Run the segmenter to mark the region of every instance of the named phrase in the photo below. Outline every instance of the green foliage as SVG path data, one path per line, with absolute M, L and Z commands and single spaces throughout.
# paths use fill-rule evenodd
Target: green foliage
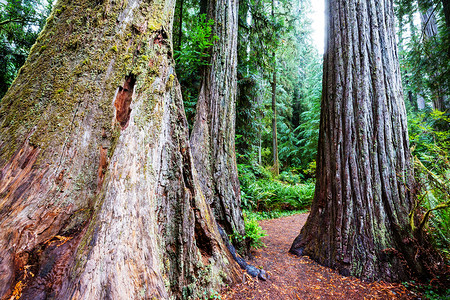
M 24 64 L 29 52 L 45 22 L 51 8 L 51 3 L 44 0 L 7 0 L 0 3 L 0 99 L 2 98 L 13 81 L 20 67 Z
M 450 297 L 450 289 L 448 289 L 444 292 L 436 291 L 435 289 L 431 288 L 425 290 L 424 295 L 425 299 L 434 300 L 442 300 L 449 299 Z
M 436 285 L 433 285 L 431 282 L 427 284 L 419 283 L 414 281 L 411 281 L 407 282 L 402 282 L 403 285 L 408 289 L 413 291 L 417 294 L 419 295 L 423 295 L 424 299 L 433 300 L 440 300 L 449 299 L 450 297 L 450 288 Z
M 181 49 L 179 51 L 175 51 L 175 58 L 180 69 L 183 75 L 189 77 L 197 73 L 200 67 L 209 65 L 208 60 L 210 56 L 210 48 L 218 37 L 216 36 L 212 36 L 212 27 L 215 22 L 211 19 L 207 20 L 206 14 L 201 14 L 197 20 L 186 34 L 186 42 L 181 45 Z
M 247 241 L 251 247 L 257 249 L 265 246 L 261 239 L 267 235 L 265 231 L 261 227 L 258 222 L 258 220 L 255 215 L 244 210 L 244 214 L 243 215 L 244 219 L 245 231 L 245 235 L 242 235 L 238 232 L 234 232 L 230 237 L 233 242 L 238 242 Z M 239 253 L 240 249 L 237 249 Z
M 304 170 L 304 173 L 311 178 L 315 178 L 316 170 L 317 166 L 316 165 L 316 161 L 314 160 L 308 164 L 308 168 Z
M 417 226 L 417 230 L 424 230 L 428 225 L 428 230 L 432 235 L 436 246 L 445 254 L 448 259 L 450 258 L 450 160 L 450 130 L 442 131 L 434 129 L 438 123 L 448 128 L 450 120 L 443 112 L 434 111 L 429 114 L 423 113 L 410 118 L 409 126 L 410 140 L 415 160 L 415 174 L 419 187 L 418 203 L 424 212 L 420 222 Z
M 244 211 L 245 234 L 245 236 L 250 242 L 250 247 L 257 249 L 265 246 L 261 239 L 266 236 L 267 236 L 266 231 L 263 230 L 259 224 L 257 218 L 254 217 L 254 215 L 245 213 Z
M 283 210 L 302 209 L 311 205 L 314 193 L 314 184 L 311 183 L 307 184 L 297 184 L 295 185 L 285 184 L 279 181 L 260 180 L 250 186 L 250 193 L 256 205 L 256 210 Z
M 271 178 L 270 171 L 261 167 L 238 164 L 239 178 L 241 185 L 241 198 L 243 207 L 247 209 L 262 211 L 285 210 L 300 210 L 310 206 L 314 195 L 314 182 L 299 184 L 301 183 L 292 184 L 286 183 L 276 179 Z M 294 177 L 291 172 L 291 178 L 293 182 L 301 177 Z M 289 177 L 289 173 L 282 173 L 283 177 Z
M 306 213 L 308 212 L 307 208 L 302 210 L 282 211 L 256 211 L 244 210 L 244 212 L 247 216 L 257 220 L 259 221 L 264 220 L 274 219 L 284 217 L 300 214 Z
M 322 86 L 322 63 L 317 53 L 311 53 L 306 57 L 309 57 L 308 62 L 303 69 L 304 77 L 300 91 L 301 96 L 298 106 L 299 119 L 297 125 L 296 131 L 298 134 L 300 154 L 302 158 L 301 166 L 304 168 L 309 164 L 316 159 L 317 153 L 320 119 L 320 113 Z
M 397 0 L 397 15 L 399 26 L 399 54 L 406 105 L 409 111 L 408 120 L 409 134 L 414 160 L 415 177 L 418 184 L 418 199 L 415 207 L 410 215 L 411 226 L 417 235 L 425 231 L 430 233 L 437 248 L 449 259 L 450 235 L 450 159 L 449 155 L 450 147 L 450 124 L 449 120 L 450 104 L 449 100 L 450 58 L 450 32 L 446 23 L 441 0 Z M 420 24 L 416 22 L 418 13 L 421 17 Z M 432 110 L 430 108 L 437 108 L 444 111 Z M 414 222 L 415 216 L 420 220 Z M 417 103 L 421 100 L 421 108 Z
M 407 87 L 416 95 L 421 95 L 428 102 L 433 103 L 434 107 L 440 107 L 439 99 L 448 93 L 448 88 L 449 84 L 448 80 L 450 76 L 450 64 L 445 49 L 443 49 L 443 41 L 444 37 L 435 36 L 421 42 L 419 37 L 413 37 L 411 41 L 412 47 L 410 51 L 406 53 L 404 61 L 404 67 L 409 69 L 409 80 Z M 445 107 L 449 107 L 448 103 L 444 103 Z M 439 108 L 444 110 L 444 107 Z
M 299 174 L 294 171 L 294 169 L 289 169 L 291 170 L 282 171 L 278 177 L 279 180 L 281 181 L 292 185 L 299 184 L 304 180 L 304 178 L 303 174 Z
M 316 156 L 319 124 L 322 71 L 321 57 L 312 44 L 311 35 L 311 22 L 306 15 L 309 10 L 309 1 L 286 1 L 276 2 L 272 17 L 272 1 L 245 1 L 240 3 L 239 12 L 238 75 L 238 89 L 236 131 L 239 137 L 236 141 L 237 157 L 239 163 L 269 165 L 273 164 L 272 143 L 272 132 L 271 83 L 273 71 L 277 72 L 276 104 L 277 110 L 278 154 L 282 172 L 306 167 Z
M 191 127 L 195 116 L 195 107 L 197 102 L 201 81 L 203 67 L 209 65 L 210 50 L 214 43 L 219 37 L 212 35 L 212 28 L 214 21 L 206 18 L 206 14 L 203 14 L 186 24 L 187 28 L 184 31 L 184 38 L 180 50 L 175 50 L 175 59 L 177 63 L 176 68 L 178 76 L 182 89 L 184 103 L 186 114 Z
M 417 104 L 416 100 L 419 98 L 424 99 L 426 106 L 444 111 L 450 109 L 450 103 L 448 96 L 450 96 L 450 32 L 446 23 L 441 0 L 420 0 L 416 1 L 408 0 L 397 0 L 397 17 L 399 21 L 399 53 L 400 63 L 406 99 L 406 103 L 417 109 Z M 417 15 L 421 15 L 421 23 L 417 24 Z

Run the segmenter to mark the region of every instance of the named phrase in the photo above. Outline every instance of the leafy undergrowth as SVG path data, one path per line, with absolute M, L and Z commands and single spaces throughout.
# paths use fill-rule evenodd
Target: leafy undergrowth
M 411 222 L 414 231 L 419 233 L 422 232 L 430 233 L 434 246 L 441 252 L 447 264 L 450 264 L 450 148 L 450 118 L 443 112 L 435 110 L 427 114 L 423 113 L 409 118 L 409 132 L 412 149 L 412 153 L 414 157 L 414 173 L 416 178 L 418 195 L 416 204 L 410 218 L 417 216 L 420 222 Z
M 259 226 L 258 221 L 283 217 L 290 216 L 307 212 L 306 208 L 310 206 L 314 195 L 314 182 L 310 180 L 305 182 L 300 175 L 292 172 L 282 172 L 279 177 L 274 177 L 268 168 L 265 168 L 256 164 L 238 164 L 239 176 L 239 180 L 241 184 L 241 193 L 242 205 L 244 209 L 245 235 L 244 237 L 234 234 L 232 238 L 238 240 L 246 239 L 249 243 L 251 248 L 257 249 L 265 246 L 261 239 L 267 235 L 265 231 Z
M 314 182 L 310 180 L 305 182 L 300 175 L 292 172 L 282 172 L 279 177 L 274 177 L 268 169 L 258 165 L 239 164 L 238 167 L 241 186 L 241 194 L 242 204 L 244 208 L 244 218 L 246 235 L 243 237 L 236 234 L 231 237 L 234 239 L 241 240 L 245 238 L 249 243 L 251 248 L 257 249 L 265 246 L 261 239 L 266 236 L 266 232 L 259 226 L 258 221 L 279 218 L 307 212 L 306 208 L 310 206 L 314 195 Z
M 239 176 L 241 187 L 241 198 L 244 209 L 261 212 L 286 211 L 303 210 L 311 205 L 314 194 L 315 183 L 311 180 L 307 181 L 302 181 L 301 177 L 297 174 L 293 174 L 290 172 L 283 172 L 277 177 L 273 177 L 269 170 L 257 165 L 238 164 Z
M 429 284 L 418 283 L 414 281 L 409 281 L 411 282 L 403 282 L 402 284 L 409 290 L 419 295 L 423 295 L 424 300 L 425 299 L 434 300 L 439 300 L 450 299 L 450 288 L 437 285 L 432 282 L 428 283 Z
M 263 230 L 259 224 L 255 214 L 250 213 L 252 212 L 244 211 L 244 218 L 246 237 L 250 242 L 250 247 L 256 249 L 266 246 L 264 244 L 261 239 L 267 235 L 266 231 Z

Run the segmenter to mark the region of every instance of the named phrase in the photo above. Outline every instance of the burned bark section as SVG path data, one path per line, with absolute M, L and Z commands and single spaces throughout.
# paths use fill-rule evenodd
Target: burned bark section
M 23 146 L 19 148 L 10 160 L 0 171 L 0 198 L 3 202 L 0 202 L 0 216 L 3 215 L 12 208 L 15 204 L 19 205 L 21 203 L 17 203 L 23 196 L 30 186 L 37 183 L 36 179 L 40 178 L 43 174 L 32 168 L 40 152 L 39 148 L 34 147 L 26 142 Z
M 114 104 L 116 111 L 116 119 L 119 123 L 121 125 L 122 129 L 126 129 L 130 118 L 131 110 L 130 106 L 131 104 L 134 90 L 134 86 L 136 82 L 136 76 L 133 74 L 129 74 L 131 75 L 126 76 L 123 86 L 119 86 Z
M 58 235 L 47 241 L 37 246 L 29 253 L 19 253 L 16 257 L 15 261 L 16 279 L 16 285 L 13 294 L 24 300 L 32 299 L 35 300 L 58 299 L 58 295 L 64 291 L 69 281 L 68 275 L 74 260 L 74 254 L 82 236 L 82 231 L 77 230 L 63 236 Z M 84 224 L 80 229 L 86 228 Z
M 59 232 L 49 239 L 34 246 L 20 250 L 15 249 L 15 245 L 9 245 L 13 251 L 10 256 L 3 256 L 4 261 L 11 260 L 12 264 L 9 271 L 13 271 L 13 275 L 9 280 L 4 277 L 9 275 L 6 273 L 1 274 L 2 281 L 8 285 L 10 289 L 5 289 L 1 299 L 22 299 L 26 300 L 31 299 L 59 299 L 58 295 L 65 290 L 69 280 L 68 278 L 75 256 L 74 254 L 87 225 L 90 213 L 90 210 L 82 210 L 72 213 L 70 217 L 61 224 L 63 219 L 57 217 L 56 215 L 52 218 L 41 219 L 41 225 L 45 228 L 43 232 L 37 233 L 37 235 L 43 235 L 47 231 L 51 231 L 57 228 L 62 228 Z M 28 225 L 23 228 L 18 237 L 12 233 L 7 239 L 11 241 L 19 241 L 18 244 L 30 238 L 27 232 L 27 227 L 31 227 L 34 225 Z
M 25 141 L 11 158 L 0 170 L 0 241 L 0 299 L 53 299 L 63 288 L 67 281 L 68 271 L 73 260 L 73 255 L 90 214 L 88 207 L 74 211 L 74 203 L 64 203 L 67 187 L 71 185 L 71 179 L 66 168 L 60 165 L 42 162 L 45 153 L 39 148 L 29 144 L 28 137 L 34 132 L 31 132 Z M 61 158 L 61 154 L 57 153 L 54 157 Z

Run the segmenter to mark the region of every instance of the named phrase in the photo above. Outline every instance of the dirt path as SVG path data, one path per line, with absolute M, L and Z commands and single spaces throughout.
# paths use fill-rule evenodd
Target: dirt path
M 418 299 L 402 286 L 397 284 L 389 284 L 377 282 L 373 283 L 365 283 L 355 278 L 342 276 L 330 269 L 321 266 L 306 257 L 297 257 L 286 252 L 306 221 L 307 213 L 278 219 L 261 221 L 260 225 L 269 234 L 263 240 L 267 247 L 253 252 L 255 258 L 250 262 L 255 266 L 260 267 L 269 272 L 270 279 L 264 282 L 243 274 L 244 283 L 222 290 L 221 299 L 268 299 L 272 300 L 283 299 L 349 299 L 353 300 L 360 299 Z

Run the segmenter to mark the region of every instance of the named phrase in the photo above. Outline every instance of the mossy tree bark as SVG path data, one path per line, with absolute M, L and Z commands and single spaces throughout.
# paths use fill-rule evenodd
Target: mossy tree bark
M 238 2 L 234 0 L 210 0 L 208 4 L 208 17 L 214 20 L 213 34 L 220 38 L 214 44 L 210 61 L 210 66 L 206 67 L 197 105 L 196 117 L 191 137 L 191 145 L 193 150 L 194 164 L 199 175 L 201 186 L 207 200 L 210 204 L 218 222 L 228 234 L 238 233 L 242 235 L 245 233 L 242 213 L 240 205 L 240 187 L 238 179 L 235 151 L 235 106 L 237 87 L 237 40 Z
M 1 103 L 0 114 L 0 299 L 135 299 L 198 298 L 237 276 L 238 269 L 222 241 L 210 209 L 201 192 L 194 170 L 180 90 L 173 67 L 171 39 L 174 0 L 131 0 L 123 2 L 60 0 L 55 6 L 45 28 L 32 49 L 29 58 Z
M 393 0 L 373 1 L 361 0 L 336 0 L 327 2 L 328 19 L 327 50 L 325 54 L 321 119 L 318 151 L 316 192 L 310 215 L 300 234 L 293 243 L 290 252 L 299 255 L 307 255 L 322 264 L 337 269 L 344 275 L 352 275 L 368 280 L 380 280 L 394 281 L 406 279 L 415 274 L 425 274 L 429 272 L 426 256 L 413 237 L 408 216 L 414 203 L 412 169 L 410 155 L 405 106 L 404 106 L 394 30 Z

